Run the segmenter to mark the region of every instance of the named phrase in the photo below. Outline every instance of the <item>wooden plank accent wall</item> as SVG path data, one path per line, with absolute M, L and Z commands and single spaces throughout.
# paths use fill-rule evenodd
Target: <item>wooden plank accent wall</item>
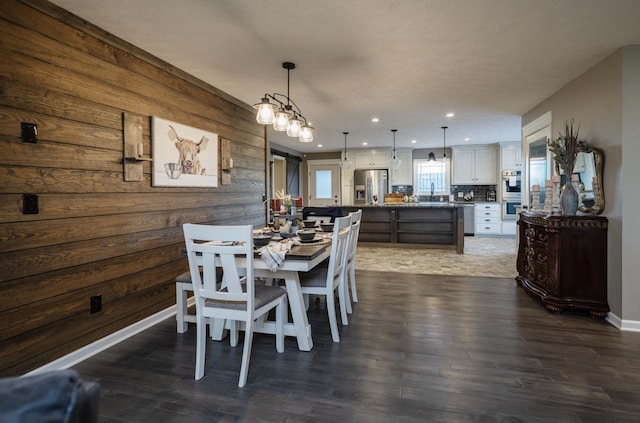
M 181 225 L 186 222 L 264 225 L 266 211 L 261 199 L 266 187 L 266 139 L 264 127 L 255 123 L 252 108 L 195 78 L 43 0 L 1 0 L 0 19 L 0 377 L 23 374 L 175 304 L 174 277 L 187 269 Z M 124 112 L 144 116 L 143 141 L 146 156 L 151 153 L 150 116 L 157 116 L 216 133 L 229 140 L 234 166 L 230 173 L 231 183 L 213 188 L 151 187 L 151 164 L 143 163 L 143 182 L 123 182 L 123 116 Z M 20 141 L 21 121 L 38 124 L 38 141 L 35 145 Z M 38 194 L 40 214 L 23 214 L 23 194 Z M 90 315 L 90 297 L 101 295 L 102 311 Z

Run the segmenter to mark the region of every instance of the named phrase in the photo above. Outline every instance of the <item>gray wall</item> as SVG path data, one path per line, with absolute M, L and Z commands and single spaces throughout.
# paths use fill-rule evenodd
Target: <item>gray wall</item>
M 604 186 L 606 205 L 603 215 L 609 219 L 608 249 L 608 300 L 613 314 L 622 320 L 640 322 L 640 289 L 633 282 L 633 272 L 630 266 L 633 262 L 632 251 L 638 251 L 640 231 L 638 224 L 629 218 L 623 223 L 624 210 L 630 218 L 638 208 L 623 205 L 623 200 L 635 194 L 631 181 L 640 181 L 640 171 L 635 163 L 640 157 L 637 137 L 640 133 L 638 120 L 640 105 L 640 47 L 634 46 L 619 49 L 590 69 L 563 87 L 523 116 L 522 125 L 526 125 L 548 111 L 552 111 L 552 133 L 554 137 L 562 130 L 567 119 L 574 118 L 580 125 L 580 135 L 594 146 L 603 149 L 605 157 Z M 625 162 L 627 166 L 626 184 L 623 183 L 622 175 Z
M 628 218 L 623 222 L 622 241 L 622 314 L 625 319 L 640 320 L 640 285 L 638 281 L 638 272 L 636 266 L 640 250 L 640 222 L 637 218 L 640 207 L 640 197 L 638 193 L 638 183 L 640 179 L 640 166 L 638 165 L 640 157 L 640 46 L 631 46 L 623 48 L 622 85 L 622 102 L 623 106 L 622 117 L 622 168 L 624 172 L 624 180 L 620 171 L 620 188 L 622 214 Z

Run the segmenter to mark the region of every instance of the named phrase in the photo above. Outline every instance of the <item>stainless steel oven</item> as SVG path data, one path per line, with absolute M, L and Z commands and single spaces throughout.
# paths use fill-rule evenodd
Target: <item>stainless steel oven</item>
M 501 194 L 503 199 L 518 198 L 519 200 L 521 193 L 521 171 L 502 171 L 501 186 Z
M 502 220 L 516 220 L 519 212 L 521 208 L 521 199 L 515 199 L 511 200 L 507 199 L 502 199 Z

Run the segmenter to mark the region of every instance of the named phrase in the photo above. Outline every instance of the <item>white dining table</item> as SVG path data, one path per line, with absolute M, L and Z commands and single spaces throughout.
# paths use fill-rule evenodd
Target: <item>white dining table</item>
M 331 248 L 330 240 L 325 239 L 315 244 L 306 244 L 295 246 L 287 254 L 283 263 L 273 272 L 260 257 L 254 257 L 254 276 L 258 278 L 284 279 L 292 321 L 286 321 L 284 325 L 284 336 L 296 336 L 299 350 L 304 351 L 311 351 L 313 344 L 311 328 L 307 315 L 299 278 L 299 272 L 308 272 L 330 256 Z M 275 334 L 275 322 L 266 319 L 257 321 L 253 331 L 259 333 Z M 214 340 L 222 340 L 225 328 L 223 321 L 217 319 L 212 323 L 211 336 Z M 246 267 L 246 259 L 238 258 L 238 268 Z

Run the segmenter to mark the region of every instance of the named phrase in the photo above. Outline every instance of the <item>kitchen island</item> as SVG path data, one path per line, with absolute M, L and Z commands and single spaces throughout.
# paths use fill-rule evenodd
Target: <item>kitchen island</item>
M 363 210 L 359 239 L 359 245 L 383 246 L 388 247 L 433 248 L 455 250 L 458 254 L 462 254 L 464 250 L 464 213 L 463 206 L 456 203 L 436 202 L 426 203 L 406 203 L 394 204 L 345 206 L 339 207 L 344 215 L 359 209 Z

